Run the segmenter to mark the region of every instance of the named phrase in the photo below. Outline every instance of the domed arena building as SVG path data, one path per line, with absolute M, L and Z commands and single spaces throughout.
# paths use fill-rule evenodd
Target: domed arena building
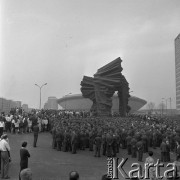
M 69 94 L 71 95 L 67 95 L 57 100 L 58 103 L 62 108 L 66 110 L 81 111 L 89 111 L 93 103 L 92 102 L 90 99 L 86 98 L 83 97 L 82 94 Z M 131 109 L 130 113 L 134 113 L 135 112 L 144 106 L 147 102 L 144 100 L 134 96 L 131 96 L 129 99 L 128 105 L 132 108 Z M 116 94 L 114 94 L 112 100 L 113 105 L 111 111 L 114 112 L 118 112 L 119 110 L 119 102 L 118 95 Z

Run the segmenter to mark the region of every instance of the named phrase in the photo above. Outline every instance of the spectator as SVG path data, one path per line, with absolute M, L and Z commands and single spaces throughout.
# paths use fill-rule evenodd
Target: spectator
M 26 150 L 27 144 L 27 142 L 23 142 L 22 145 L 21 149 L 20 150 L 20 172 L 24 169 L 28 168 L 28 159 L 30 156 L 30 155 L 27 149 Z
M 34 140 L 33 147 L 38 147 L 36 146 L 38 137 L 39 129 L 38 124 L 36 124 L 36 126 L 35 124 L 33 128 L 34 136 Z
M 152 158 L 153 154 L 153 152 L 151 151 L 148 152 L 149 156 L 149 157 L 146 158 L 145 163 L 146 164 L 154 164 L 154 159 Z M 154 167 L 150 167 L 149 170 L 149 172 L 150 180 L 154 180 L 156 178 L 155 169 Z
M 107 175 L 103 175 L 101 179 L 102 180 L 110 180 L 113 179 L 107 176 Z
M 32 180 L 32 172 L 30 168 L 25 168 L 27 169 L 23 169 L 20 173 L 20 176 L 21 180 Z
M 0 119 L 0 138 L 2 136 L 4 127 L 4 122 L 1 116 Z
M 6 134 L 4 134 L 4 136 L 3 134 L 1 138 L 2 140 L 0 142 L 1 159 L 1 166 L 2 164 L 1 171 L 1 177 L 5 179 L 9 179 L 10 177 L 8 176 L 9 166 L 9 162 L 10 156 L 9 151 L 10 153 L 10 147 L 8 142 L 8 138 Z
M 16 134 L 19 133 L 19 126 L 20 120 L 19 119 L 15 119 L 15 124 L 14 122 L 15 126 L 15 132 Z
M 24 117 L 23 120 L 23 132 L 26 133 L 27 133 L 28 124 L 27 117 Z
M 31 133 L 32 131 L 32 119 L 31 121 L 29 117 L 27 120 L 28 124 L 28 132 Z
M 27 149 L 26 150 L 27 144 L 27 142 L 23 142 L 22 145 L 21 149 L 20 150 L 20 169 L 21 167 L 20 171 L 24 169 L 28 168 L 28 159 L 30 156 L 30 155 Z
M 69 174 L 69 180 L 79 180 L 79 176 L 78 172 L 74 171 L 71 171 Z

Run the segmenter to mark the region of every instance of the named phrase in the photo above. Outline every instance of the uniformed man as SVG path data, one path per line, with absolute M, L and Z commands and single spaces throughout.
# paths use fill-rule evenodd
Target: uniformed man
M 114 133 L 113 138 L 112 149 L 112 153 L 113 157 L 116 157 L 117 149 L 117 139 L 115 134 Z
M 52 132 L 52 136 L 53 140 L 52 143 L 52 147 L 54 150 L 57 146 L 56 141 L 56 127 L 53 127 Z
M 148 142 L 146 134 L 144 133 L 142 136 L 142 140 L 144 149 L 144 153 L 147 153 L 148 151 Z
M 89 151 L 93 151 L 93 147 L 94 139 L 93 131 L 91 130 L 89 133 Z
M 126 137 L 127 151 L 128 155 L 131 155 L 132 154 L 131 149 L 131 140 L 132 138 L 129 133 L 127 137 Z
M 76 154 L 77 146 L 77 135 L 75 131 L 73 131 L 71 137 L 71 144 L 72 150 L 72 154 Z
M 106 138 L 106 133 L 103 133 L 102 138 L 102 143 L 103 153 L 102 153 L 105 157 L 106 153 L 106 149 L 107 145 Z
M 101 149 L 102 138 L 100 134 L 98 134 L 97 137 L 96 136 L 94 141 L 95 147 L 95 155 L 93 156 L 97 157 L 100 157 L 100 153 Z
M 132 155 L 131 153 L 132 156 L 130 157 L 135 158 L 137 157 L 137 147 L 136 146 L 137 140 L 133 137 L 131 141 L 131 149 Z
M 106 152 L 107 157 L 112 157 L 112 147 L 113 139 L 111 134 L 109 133 L 107 133 L 106 140 L 107 141 Z
M 57 149 L 59 151 L 61 151 L 62 147 L 62 140 L 63 142 L 62 134 L 60 129 L 61 128 L 57 129 L 56 135 L 56 139 Z
M 64 133 L 63 146 L 63 152 L 67 152 L 68 146 L 67 148 L 68 142 L 68 135 L 66 129 Z
M 142 162 L 143 156 L 143 143 L 141 139 L 136 143 L 138 144 L 136 144 L 138 155 L 138 161 Z
M 160 146 L 161 154 L 161 162 L 166 162 L 166 152 L 167 152 L 165 140 L 164 138 Z

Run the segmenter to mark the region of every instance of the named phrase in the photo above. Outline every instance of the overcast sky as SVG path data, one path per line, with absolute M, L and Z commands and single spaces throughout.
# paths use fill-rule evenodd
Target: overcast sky
M 42 90 L 42 105 L 47 100 L 48 96 L 55 96 L 59 98 L 69 93 L 80 93 L 80 83 L 84 75 L 93 76 L 99 68 L 118 57 L 122 58 L 123 73 L 130 85 L 131 94 L 146 100 L 154 102 L 158 106 L 163 98 L 173 97 L 172 105 L 175 107 L 175 70 L 174 39 L 180 32 L 180 0 L 1 0 L 0 28 L 1 32 L 0 47 L 0 96 L 8 99 L 19 100 L 23 103 L 27 103 L 30 107 L 39 108 L 39 89 L 34 84 L 38 84 L 49 83 Z

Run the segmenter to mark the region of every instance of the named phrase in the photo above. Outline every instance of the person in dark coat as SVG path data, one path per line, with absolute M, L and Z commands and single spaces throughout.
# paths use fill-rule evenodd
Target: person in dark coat
M 89 133 L 89 151 L 93 151 L 93 145 L 94 139 L 93 132 L 91 130 Z
M 102 136 L 102 142 L 103 154 L 105 157 L 106 153 L 106 148 L 107 144 L 106 140 L 106 136 L 105 132 Z
M 168 139 L 166 142 L 166 151 L 167 149 L 166 154 L 166 162 L 170 162 L 171 161 L 170 156 L 170 145 Z
M 36 147 L 38 137 L 39 129 L 38 124 L 35 124 L 33 128 L 34 136 L 34 140 L 33 147 Z
M 79 180 L 79 173 L 75 171 L 71 171 L 69 174 L 69 180 Z
M 52 147 L 54 150 L 57 146 L 56 141 L 56 129 L 55 126 L 52 130 L 52 136 L 53 138 Z
M 71 140 L 72 154 L 76 154 L 77 144 L 77 133 L 76 135 L 75 131 L 73 131 Z
M 22 146 L 20 150 L 20 174 L 22 170 L 28 168 L 28 159 L 30 156 L 30 155 L 27 149 L 26 148 L 27 146 L 27 142 L 23 142 L 22 145 Z M 19 178 L 20 180 L 20 175 Z
M 144 149 L 142 140 L 141 139 L 137 142 L 136 146 L 137 146 L 138 157 L 138 161 L 142 162 L 143 156 L 143 151 Z
M 57 151 L 61 151 L 62 147 L 63 138 L 62 133 L 60 130 L 61 129 L 57 129 L 56 135 L 56 139 L 55 139 L 57 146 Z
M 106 150 L 106 156 L 108 157 L 112 157 L 112 148 L 113 138 L 111 134 L 109 133 L 107 133 L 106 140 L 107 143 L 105 144 L 107 145 Z
M 165 140 L 164 138 L 160 146 L 161 152 L 161 162 L 166 162 L 166 151 L 167 153 Z
M 179 160 L 180 158 L 180 143 L 178 142 L 176 142 L 177 144 L 176 156 L 176 160 Z
M 131 149 L 131 141 L 132 137 L 128 134 L 128 136 L 126 138 L 127 149 L 128 155 L 131 155 L 132 154 Z
M 94 141 L 95 147 L 95 155 L 93 156 L 98 157 L 96 156 L 100 157 L 100 153 L 101 149 L 102 138 L 100 134 L 99 133 L 95 139 L 95 143 Z
M 137 141 L 135 138 L 132 138 L 131 143 L 131 149 L 132 155 L 131 153 L 132 158 L 136 158 L 137 156 L 137 149 L 136 145 Z

